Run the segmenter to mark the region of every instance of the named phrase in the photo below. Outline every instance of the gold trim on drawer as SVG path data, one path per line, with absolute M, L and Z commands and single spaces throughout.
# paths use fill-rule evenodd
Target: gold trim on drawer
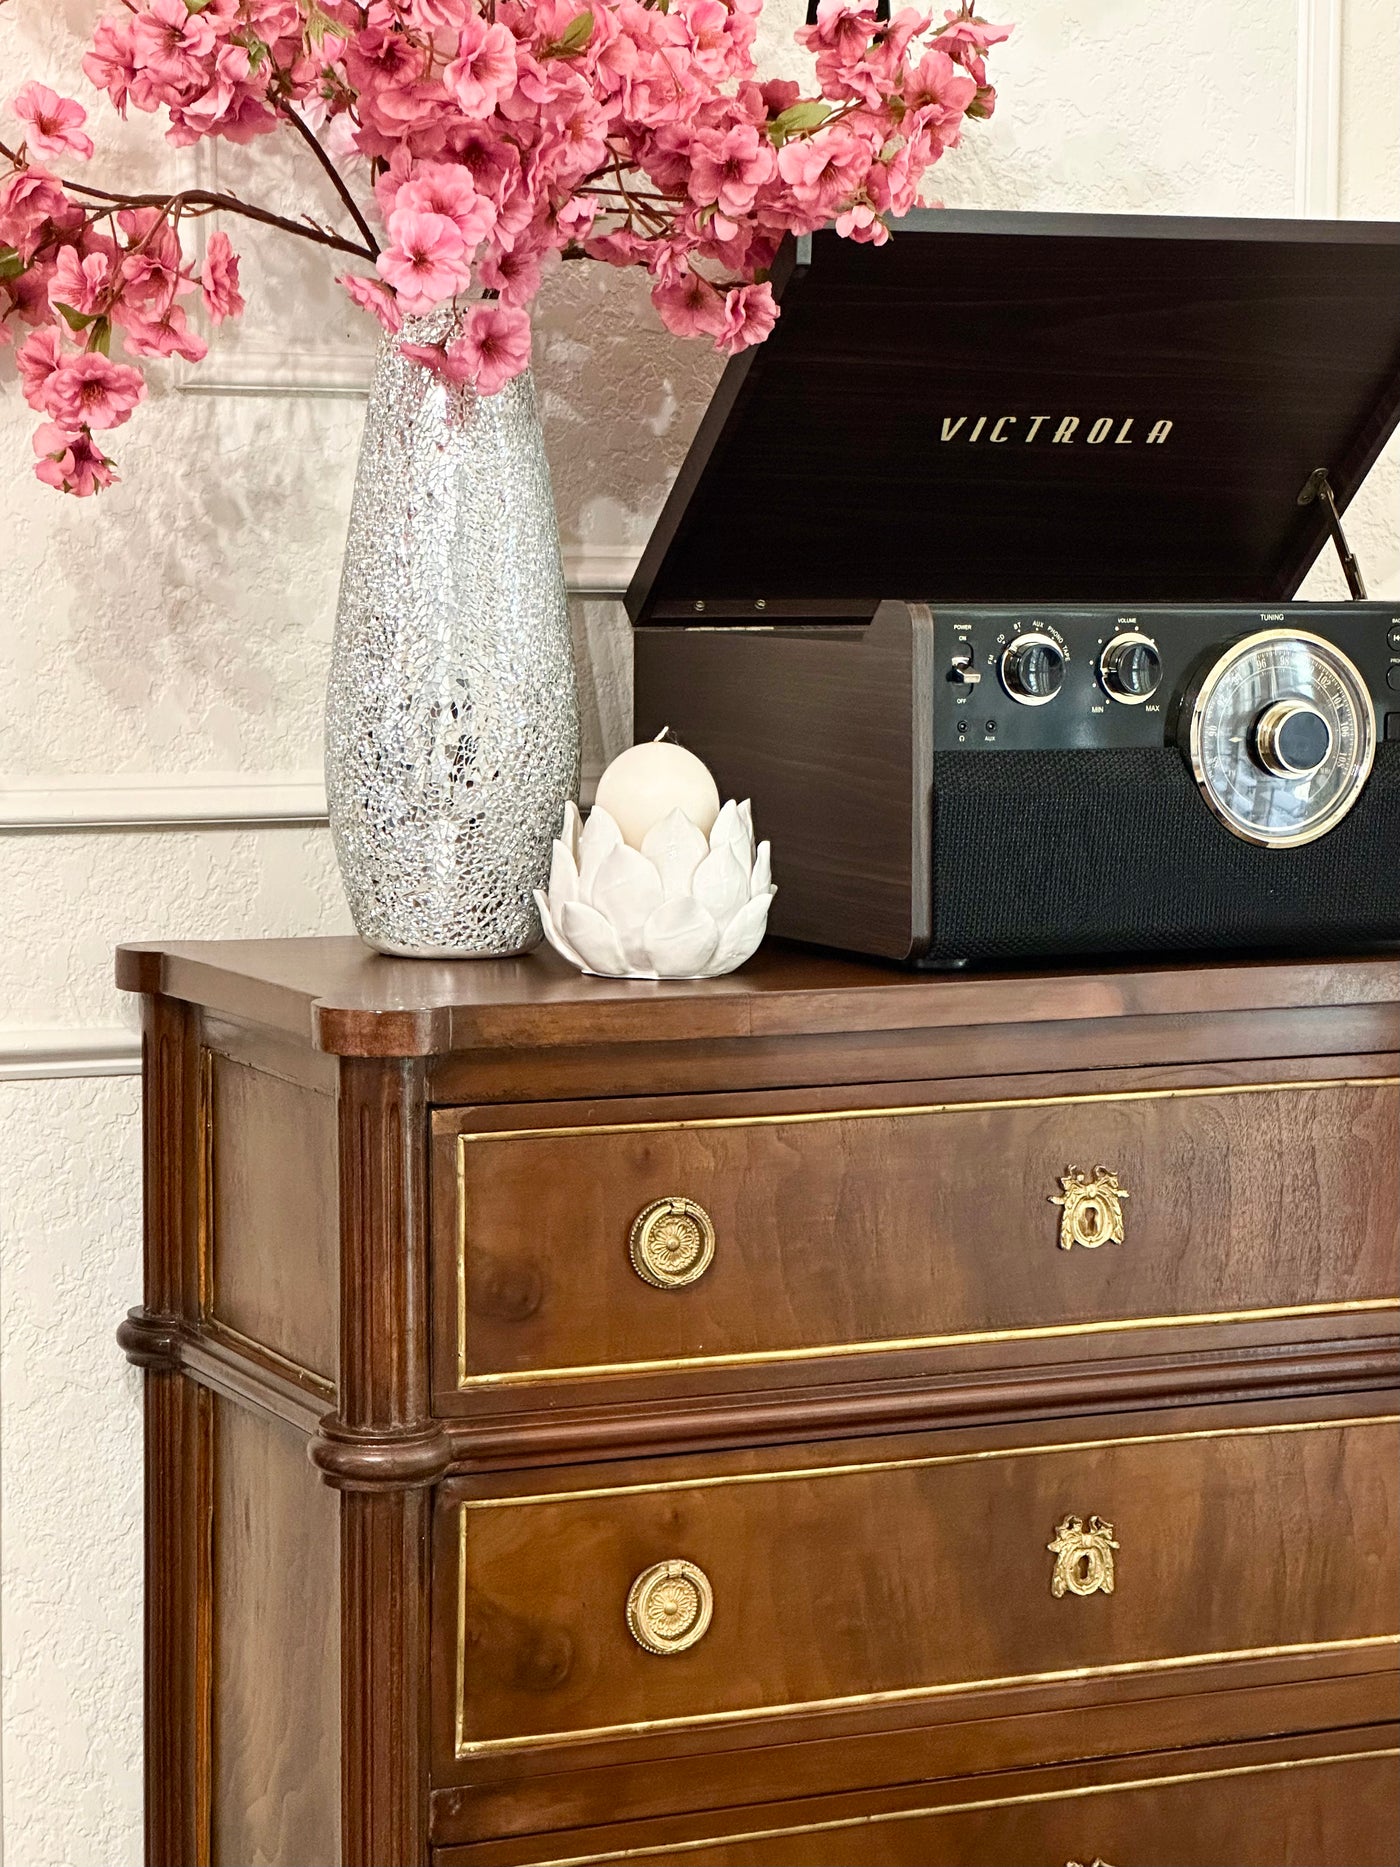
M 468 1372 L 467 1227 L 466 1149 L 498 1141 L 797 1125 L 1002 1109 L 1180 1100 L 1293 1091 L 1400 1086 L 1400 1075 L 1244 1084 L 1017 1098 L 680 1120 L 464 1132 L 457 1135 L 457 1389 L 538 1384 L 600 1377 L 798 1362 L 950 1347 L 1077 1337 L 1123 1331 L 1279 1320 L 1393 1309 L 1395 1297 L 1159 1317 L 1127 1317 L 1083 1323 L 929 1335 L 802 1347 L 472 1374 Z
M 1031 1455 L 1046 1456 L 1140 1444 L 1166 1444 L 1190 1441 L 1291 1434 L 1324 1430 L 1400 1425 L 1400 1413 L 1381 1415 L 1129 1435 L 1074 1442 L 994 1448 L 903 1459 L 850 1463 L 826 1467 L 798 1467 L 520 1496 L 505 1496 L 462 1500 L 458 1508 L 464 1512 L 683 1490 L 706 1489 L 753 1483 L 775 1483 L 805 1479 L 984 1462 Z
M 1148 1777 L 1091 1784 L 919 1808 L 892 1810 L 785 1827 L 712 1835 L 700 1839 L 540 1860 L 537 1867 L 597 1867 L 601 1863 L 648 1859 L 820 1833 L 831 1833 L 932 1817 L 986 1812 L 997 1809 L 1084 1799 L 1113 1793 L 1161 1788 L 1339 1764 L 1400 1758 L 1400 1747 L 1387 1747 Z
M 779 1705 L 765 1705 L 552 1733 L 471 1741 L 466 1738 L 467 1570 L 468 1523 L 471 1512 L 668 1492 L 946 1466 L 1032 1456 L 1048 1456 L 1133 1445 L 1160 1444 L 1400 1425 L 1400 1414 L 1383 1415 L 1114 1437 L 1046 1445 L 1003 1447 L 914 1458 L 850 1463 L 831 1467 L 797 1467 L 550 1493 L 461 1500 L 458 1504 L 457 1653 L 454 1731 L 457 1757 L 588 1740 L 625 1734 L 749 1722 L 801 1712 L 842 1710 L 909 1702 L 995 1688 L 1134 1676 L 1230 1661 L 1324 1654 L 1400 1645 L 1400 1632 L 1328 1641 L 1172 1656 L 1093 1667 L 934 1684 Z

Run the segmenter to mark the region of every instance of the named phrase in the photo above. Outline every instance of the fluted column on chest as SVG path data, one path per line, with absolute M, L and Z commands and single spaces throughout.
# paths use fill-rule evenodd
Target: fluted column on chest
M 351 1058 L 341 1062 L 338 1126 L 341 1278 L 338 1404 L 310 1445 L 310 1457 L 327 1482 L 341 1491 L 342 1841 L 345 1867 L 416 1867 L 427 1860 L 429 1538 L 432 1485 L 448 1464 L 448 1441 L 430 1416 L 427 1341 L 426 1089 L 422 1061 Z

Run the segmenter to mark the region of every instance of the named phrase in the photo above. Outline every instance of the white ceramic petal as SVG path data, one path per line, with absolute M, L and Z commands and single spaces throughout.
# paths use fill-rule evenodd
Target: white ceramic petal
M 752 956 L 763 938 L 773 891 L 745 903 L 725 928 L 718 943 L 705 968 L 706 976 L 717 976 L 734 970 Z
M 696 868 L 708 853 L 707 839 L 697 825 L 677 807 L 650 830 L 643 841 L 641 852 L 655 868 L 661 880 L 664 898 L 670 900 L 689 893 Z
M 739 815 L 752 842 L 754 831 L 751 800 L 746 799 L 739 803 L 738 808 Z
M 705 969 L 718 943 L 719 930 L 713 916 L 692 896 L 662 903 L 649 918 L 644 929 L 644 942 L 653 967 L 660 976 L 682 978 L 697 975 Z
M 728 843 L 718 849 L 713 849 L 696 870 L 692 890 L 695 899 L 708 910 L 719 928 L 723 928 L 749 897 L 749 869 L 741 863 Z
M 579 836 L 578 859 L 579 879 L 579 898 L 586 903 L 591 902 L 593 882 L 601 863 L 612 850 L 622 844 L 623 840 L 620 829 L 607 811 L 595 805 L 590 812 Z
M 753 865 L 750 880 L 750 898 L 754 899 L 771 892 L 771 854 L 770 843 L 765 840 L 759 844 Z
M 593 881 L 591 904 L 611 925 L 618 938 L 629 967 L 646 967 L 649 963 L 642 936 L 647 917 L 661 904 L 663 895 L 661 878 L 652 863 L 642 854 L 620 843 L 601 861 Z
M 585 964 L 582 958 L 568 943 L 560 932 L 551 912 L 548 900 L 542 891 L 534 890 L 534 898 L 539 909 L 544 933 L 550 945 L 569 963 L 583 971 Z
M 564 840 L 556 838 L 553 844 L 548 890 L 549 899 L 556 909 L 565 901 L 577 899 L 579 894 L 579 876 L 576 861 L 570 848 Z
M 560 926 L 565 938 L 581 957 L 584 968 L 606 976 L 626 976 L 629 967 L 613 928 L 603 916 L 587 904 L 575 901 L 562 904 Z
M 582 825 L 582 820 L 576 804 L 571 800 L 566 802 L 560 837 L 569 851 L 577 866 Z
M 726 846 L 731 848 L 736 858 L 746 872 L 752 864 L 753 850 L 751 835 L 742 818 L 738 806 L 732 799 L 723 805 L 711 832 L 709 841 L 712 853 Z

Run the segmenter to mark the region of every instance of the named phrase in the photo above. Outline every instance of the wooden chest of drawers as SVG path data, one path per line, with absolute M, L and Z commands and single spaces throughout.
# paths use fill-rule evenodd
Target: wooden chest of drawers
M 353 1863 L 358 1867 L 560 1867 L 596 1863 L 1181 1867 L 1394 1867 L 1397 1841 L 1397 1258 L 1400 1254 L 1400 961 L 1377 959 L 921 979 L 771 947 L 733 980 L 642 987 L 575 978 L 549 959 L 445 967 L 376 959 L 353 940 L 125 948 L 118 978 L 146 996 L 146 1280 L 120 1339 L 147 1372 L 147 1857 L 158 1866 Z

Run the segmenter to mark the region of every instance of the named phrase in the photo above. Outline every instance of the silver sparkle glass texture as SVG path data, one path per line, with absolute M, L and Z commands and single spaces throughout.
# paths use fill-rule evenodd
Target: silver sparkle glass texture
M 443 382 L 398 347 L 451 337 L 454 314 L 445 310 L 411 322 L 379 346 L 350 518 L 328 688 L 325 766 L 330 818 L 342 878 L 356 927 L 366 942 L 384 953 L 427 958 L 499 956 L 528 950 L 542 937 L 532 891 L 547 885 L 552 840 L 566 802 L 577 796 L 579 769 L 578 703 L 556 515 L 531 376 L 526 372 L 489 398 Z

